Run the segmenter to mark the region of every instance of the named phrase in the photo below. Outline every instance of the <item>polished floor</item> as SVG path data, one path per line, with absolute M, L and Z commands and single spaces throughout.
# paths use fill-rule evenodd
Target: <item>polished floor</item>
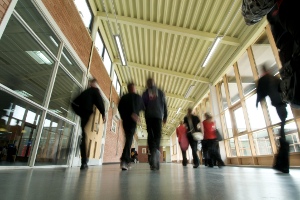
M 150 171 L 148 164 L 135 164 L 129 171 L 121 171 L 118 165 L 107 165 L 91 167 L 84 171 L 80 171 L 78 167 L 74 168 L 20 169 L 4 170 L 0 170 L 0 199 L 3 200 L 66 200 L 127 200 L 187 200 L 191 199 L 216 200 L 256 200 L 260 199 L 267 200 L 271 199 L 300 200 L 300 169 L 291 169 L 289 174 L 283 174 L 267 168 L 232 167 L 228 166 L 221 168 L 207 168 L 203 166 L 194 170 L 191 165 L 184 167 L 179 164 L 161 164 L 161 169 L 158 171 Z

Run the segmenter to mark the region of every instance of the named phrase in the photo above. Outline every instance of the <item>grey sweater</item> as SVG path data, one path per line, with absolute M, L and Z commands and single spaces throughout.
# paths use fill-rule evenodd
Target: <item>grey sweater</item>
M 142 97 L 145 107 L 145 118 L 152 118 L 167 119 L 167 113 L 168 115 L 167 108 L 167 107 L 164 93 L 159 89 L 155 87 L 151 88 L 153 89 L 148 89 L 143 93 Z

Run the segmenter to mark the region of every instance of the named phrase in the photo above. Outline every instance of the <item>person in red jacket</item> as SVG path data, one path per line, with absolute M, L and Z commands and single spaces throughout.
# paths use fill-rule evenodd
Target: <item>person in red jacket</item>
M 209 167 L 213 167 L 213 163 L 217 160 L 218 164 L 219 167 L 224 166 L 224 163 L 221 158 L 219 151 L 219 147 L 217 139 L 215 123 L 213 120 L 212 115 L 209 113 L 207 112 L 204 114 L 206 119 L 202 122 L 203 126 L 203 130 L 204 138 L 202 142 L 203 153 L 205 158 L 205 162 Z
M 184 124 L 183 121 L 181 121 L 179 126 L 176 129 L 176 133 L 178 138 L 178 142 L 180 146 L 182 153 L 183 160 L 182 161 L 183 166 L 186 166 L 187 164 L 186 150 L 187 150 L 189 146 L 189 142 L 187 136 L 187 128 Z

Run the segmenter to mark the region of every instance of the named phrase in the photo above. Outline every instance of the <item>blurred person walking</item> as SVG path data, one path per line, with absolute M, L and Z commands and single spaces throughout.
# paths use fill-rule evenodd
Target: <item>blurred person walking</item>
M 159 170 L 160 158 L 160 150 L 159 152 L 160 145 L 162 125 L 166 123 L 168 114 L 165 96 L 162 90 L 158 89 L 155 85 L 153 78 L 148 78 L 147 83 L 147 90 L 143 93 L 142 97 L 145 107 L 145 116 L 148 135 L 148 145 L 150 152 L 150 157 L 149 162 L 151 170 Z
M 133 136 L 136 130 L 137 123 L 141 122 L 140 121 L 139 114 L 141 110 L 144 110 L 144 105 L 142 99 L 140 95 L 136 94 L 136 91 L 134 83 L 130 83 L 127 85 L 128 91 L 128 93 L 122 96 L 119 102 L 118 108 L 122 121 L 126 139 L 123 151 L 121 158 L 121 162 L 120 166 L 122 170 L 128 170 L 129 164 L 130 166 L 131 160 L 130 149 L 132 144 Z
M 197 116 L 192 114 L 192 108 L 188 108 L 188 110 L 187 114 L 184 118 L 184 123 L 186 126 L 188 130 L 187 137 L 192 150 L 193 160 L 193 168 L 198 168 L 199 164 L 200 166 L 200 161 L 197 153 L 197 149 L 198 141 L 194 140 L 192 134 L 192 133 L 201 131 L 200 130 L 200 128 L 198 128 L 200 124 L 200 120 Z
M 287 141 L 286 141 L 284 129 L 285 123 L 287 116 L 286 103 L 282 102 L 282 100 L 279 91 L 279 87 L 281 80 L 277 77 L 269 74 L 267 69 L 266 66 L 262 66 L 262 70 L 263 72 L 262 77 L 258 80 L 257 89 L 257 96 L 256 107 L 257 107 L 259 102 L 268 95 L 271 100 L 272 105 L 276 108 L 277 113 L 281 121 L 280 136 L 279 143 L 280 141 L 280 146 L 277 157 L 273 168 L 280 171 L 284 173 L 289 173 L 289 145 Z
M 93 106 L 95 105 L 98 109 L 102 115 L 103 123 L 105 123 L 106 122 L 105 111 L 103 100 L 100 94 L 100 91 L 97 86 L 97 79 L 93 79 L 89 81 L 89 88 L 82 92 L 79 96 L 74 99 L 72 103 L 72 107 L 75 113 L 81 118 L 82 138 L 80 146 L 81 158 L 81 165 L 80 169 L 82 170 L 88 167 L 87 162 L 87 148 L 86 150 L 87 145 L 85 128 L 89 120 L 89 119 L 93 112 Z
M 187 161 L 186 152 L 189 146 L 189 143 L 187 135 L 187 128 L 183 122 L 184 121 L 180 121 L 180 125 L 176 128 L 176 134 L 178 138 L 178 142 L 182 152 L 182 165 L 185 166 L 187 165 Z

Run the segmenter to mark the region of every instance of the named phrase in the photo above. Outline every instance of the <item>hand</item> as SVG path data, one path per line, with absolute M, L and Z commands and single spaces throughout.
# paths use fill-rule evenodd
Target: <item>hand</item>
M 106 118 L 103 114 L 102 116 L 103 120 L 103 123 L 106 123 Z
M 165 125 L 167 120 L 168 119 L 163 119 L 163 124 Z
M 136 113 L 132 113 L 131 116 L 132 119 L 137 123 L 141 122 L 140 121 L 140 118 L 139 117 Z

